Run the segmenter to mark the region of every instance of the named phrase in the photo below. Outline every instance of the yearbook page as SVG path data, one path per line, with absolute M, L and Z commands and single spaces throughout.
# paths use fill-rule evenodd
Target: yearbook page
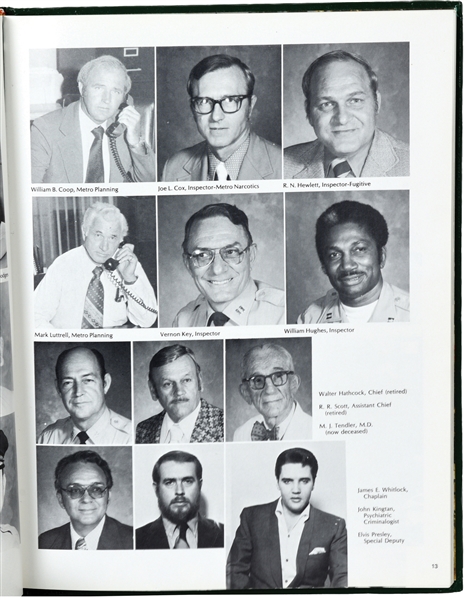
M 4 17 L 5 78 L 11 235 L 15 274 L 11 284 L 14 302 L 15 391 L 21 400 L 16 413 L 20 446 L 21 530 L 25 588 L 106 591 L 159 591 L 341 588 L 448 588 L 455 582 L 453 540 L 453 246 L 457 11 L 452 4 L 438 10 L 316 12 L 188 14 L 21 15 Z

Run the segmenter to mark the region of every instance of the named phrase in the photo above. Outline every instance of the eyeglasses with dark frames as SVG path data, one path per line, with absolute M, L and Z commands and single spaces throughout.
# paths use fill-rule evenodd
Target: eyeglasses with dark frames
M 243 100 L 251 98 L 251 95 L 236 95 L 234 96 L 227 96 L 217 100 L 207 97 L 199 97 L 191 98 L 191 106 L 196 113 L 206 115 L 212 113 L 217 103 L 221 107 L 222 111 L 227 114 L 232 114 L 238 112 L 242 106 Z
M 294 374 L 294 371 L 277 371 L 268 375 L 254 375 L 246 379 L 243 379 L 243 382 L 248 383 L 251 389 L 256 390 L 263 390 L 266 384 L 266 379 L 270 379 L 275 387 L 280 387 L 286 384 L 288 380 L 289 375 Z
M 82 486 L 78 484 L 71 484 L 66 488 L 61 488 L 61 491 L 65 492 L 71 500 L 82 499 L 87 491 L 89 495 L 93 499 L 99 499 L 103 498 L 109 488 L 99 484 L 92 484 L 88 486 Z
M 242 250 L 235 246 L 228 246 L 218 249 L 195 249 L 192 254 L 186 252 L 186 255 L 195 268 L 201 268 L 209 266 L 214 260 L 217 252 L 225 262 L 230 265 L 235 265 L 239 264 L 243 261 L 245 253 L 256 244 L 251 244 Z

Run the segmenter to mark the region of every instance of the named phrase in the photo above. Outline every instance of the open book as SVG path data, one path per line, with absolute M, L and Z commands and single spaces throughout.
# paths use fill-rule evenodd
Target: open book
M 0 218 L 0 361 L 1 593 L 14 596 L 26 589 L 100 592 L 341 588 L 459 588 L 454 505 L 454 280 L 457 38 L 460 4 L 451 3 L 431 9 L 349 11 L 254 12 L 45 15 L 7 14 L 2 21 L 1 123 L 3 194 Z

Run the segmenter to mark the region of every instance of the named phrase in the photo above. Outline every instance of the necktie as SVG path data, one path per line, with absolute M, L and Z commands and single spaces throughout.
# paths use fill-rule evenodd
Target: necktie
M 185 549 L 189 548 L 186 538 L 186 535 L 188 527 L 187 523 L 181 523 L 179 526 L 179 538 L 175 545 L 175 549 Z
M 88 550 L 85 538 L 79 538 L 76 543 L 75 546 L 75 550 Z
M 209 318 L 207 325 L 209 327 L 213 322 L 214 326 L 224 326 L 230 319 L 224 313 L 220 312 L 213 312 Z
M 88 434 L 84 431 L 80 431 L 77 435 L 78 440 L 79 438 L 80 445 L 85 445 L 87 440 L 89 439 L 89 438 Z
M 184 434 L 182 430 L 178 424 L 175 424 L 171 427 L 170 432 L 170 436 L 169 443 L 179 443 L 183 442 Z
M 93 270 L 93 276 L 89 284 L 85 300 L 82 322 L 82 328 L 86 329 L 103 328 L 104 293 L 103 285 L 100 279 L 100 277 L 105 267 L 100 266 L 96 266 Z
M 99 183 L 104 182 L 104 170 L 102 150 L 102 141 L 104 133 L 104 129 L 101 125 L 91 130 L 95 138 L 91 146 L 86 175 L 85 183 Z
M 215 173 L 214 180 L 224 181 L 231 180 L 231 178 L 227 170 L 224 162 L 220 162 L 217 166 Z
M 331 170 L 335 178 L 344 178 L 349 176 L 353 176 L 352 170 L 348 162 L 344 159 L 335 159 L 331 164 Z
M 278 440 L 279 428 L 276 426 L 269 430 L 265 427 L 264 423 L 256 421 L 253 426 L 251 436 L 252 441 L 261 441 Z

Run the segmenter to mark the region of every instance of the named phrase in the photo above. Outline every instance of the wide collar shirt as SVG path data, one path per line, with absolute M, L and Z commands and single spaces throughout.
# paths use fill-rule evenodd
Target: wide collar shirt
M 297 573 L 297 566 L 296 562 L 299 544 L 303 531 L 306 522 L 309 518 L 310 514 L 310 507 L 309 503 L 289 531 L 284 514 L 284 510 L 281 499 L 279 498 L 275 512 L 278 524 L 282 577 L 282 587 L 286 588 L 291 584 Z
M 351 157 L 342 157 L 349 165 L 351 169 L 351 173 L 346 177 L 360 177 L 371 147 L 373 139 L 364 146 L 358 150 L 356 154 Z M 331 164 L 337 157 L 332 154 L 325 147 L 324 154 L 324 170 L 327 178 L 334 178 L 335 176 Z
M 164 527 L 170 549 L 174 549 L 180 537 L 180 532 L 179 525 L 173 523 L 164 517 L 162 517 Z M 195 517 L 187 522 L 187 526 L 186 539 L 189 549 L 196 549 L 198 546 L 198 514 Z
M 237 180 L 244 159 L 247 153 L 249 147 L 250 135 L 246 139 L 224 162 L 227 171 L 231 180 Z M 214 180 L 217 167 L 221 162 L 213 153 L 209 148 L 208 152 L 209 172 L 208 170 L 209 180 Z
M 184 435 L 180 443 L 189 443 L 201 408 L 201 403 L 200 401 L 195 410 L 183 419 L 176 423 L 171 419 L 167 412 L 166 412 L 162 423 L 160 441 L 162 443 L 170 443 L 171 437 L 171 431 L 174 426 L 178 425 Z
M 84 537 L 86 545 L 88 550 L 97 550 L 98 545 L 99 541 L 105 522 L 106 518 L 104 514 L 104 517 L 99 523 L 88 535 Z M 75 550 L 76 543 L 78 540 L 84 538 L 80 535 L 74 530 L 72 523 L 70 521 L 71 545 L 73 550 Z
M 108 138 L 105 134 L 107 127 L 107 121 L 100 124 L 97 124 L 83 111 L 80 100 L 79 115 L 79 121 L 82 145 L 83 167 L 83 177 L 82 181 L 85 183 L 91 147 L 96 138 L 92 132 L 95 128 L 100 126 L 104 129 L 104 134 L 102 140 L 102 148 L 104 172 L 104 182 L 108 183 L 110 180 L 110 156 Z

